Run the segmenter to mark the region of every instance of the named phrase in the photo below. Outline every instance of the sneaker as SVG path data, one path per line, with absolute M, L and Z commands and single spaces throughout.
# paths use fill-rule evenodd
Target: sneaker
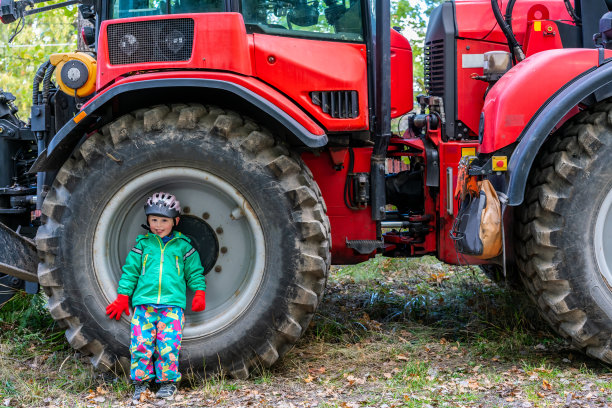
M 136 401 L 140 401 L 140 399 L 143 393 L 149 389 L 149 382 L 147 381 L 138 381 L 134 382 L 134 384 L 135 388 L 134 393 L 132 397 L 132 400 Z
M 177 390 L 177 385 L 173 382 L 164 382 L 166 383 L 161 383 L 161 387 L 159 389 L 156 394 L 156 397 L 159 398 L 168 399 L 173 397 Z

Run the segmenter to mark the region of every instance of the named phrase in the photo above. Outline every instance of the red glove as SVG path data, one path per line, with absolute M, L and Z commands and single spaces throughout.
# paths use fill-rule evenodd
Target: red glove
M 204 310 L 206 306 L 205 295 L 205 291 L 201 290 L 197 290 L 192 301 L 192 311 L 195 312 L 199 312 Z
M 124 311 L 128 317 L 130 315 L 129 308 L 129 297 L 126 295 L 119 294 L 114 302 L 107 306 L 106 313 L 110 319 L 116 318 L 114 319 L 119 320 Z

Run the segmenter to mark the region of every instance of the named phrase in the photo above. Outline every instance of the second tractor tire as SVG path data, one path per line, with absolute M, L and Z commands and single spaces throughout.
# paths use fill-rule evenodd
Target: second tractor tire
M 612 103 L 601 103 L 575 117 L 560 130 L 552 135 L 537 158 L 530 175 L 524 201 L 518 212 L 516 250 L 521 277 L 528 293 L 536 303 L 543 316 L 557 332 L 569 339 L 575 347 L 612 365 L 612 168 L 609 161 L 612 156 Z

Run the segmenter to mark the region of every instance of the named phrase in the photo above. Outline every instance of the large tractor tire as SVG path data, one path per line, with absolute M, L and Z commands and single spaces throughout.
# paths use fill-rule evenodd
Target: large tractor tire
M 222 371 L 238 378 L 246 378 L 254 365 L 270 366 L 297 341 L 309 324 L 324 290 L 330 262 L 329 224 L 320 191 L 307 167 L 265 129 L 233 112 L 200 105 L 153 106 L 121 117 L 88 138 L 60 170 L 43 206 L 43 225 L 38 231 L 36 242 L 42 260 L 38 271 L 40 282 L 49 297 L 49 309 L 52 317 L 67 327 L 66 336 L 72 347 L 92 354 L 92 363 L 99 368 L 125 367 L 129 357 L 130 319 L 124 315 L 118 323 L 105 315 L 105 307 L 114 300 L 122 265 L 138 234 L 145 233 L 143 205 L 146 197 L 157 191 L 170 191 L 179 198 L 184 211 L 178 228 L 192 238 L 206 269 L 207 307 L 203 313 L 190 312 L 192 293 L 188 295 L 181 362 L 182 371 L 191 370 Z
M 580 114 L 563 127 L 543 148 L 532 169 L 524 201 L 518 212 L 517 254 L 521 277 L 529 294 L 534 300 L 545 319 L 563 336 L 570 339 L 575 347 L 607 363 L 612 363 L 612 169 L 609 162 L 612 155 L 612 103 L 602 103 Z

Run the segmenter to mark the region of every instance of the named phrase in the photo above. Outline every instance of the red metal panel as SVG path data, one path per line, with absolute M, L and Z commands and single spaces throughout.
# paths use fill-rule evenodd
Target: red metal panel
M 399 117 L 413 109 L 413 70 L 412 51 L 408 40 L 395 30 L 391 30 L 391 57 L 390 61 L 391 77 L 391 118 Z
M 317 154 L 311 153 L 303 153 L 301 157 L 312 172 L 315 180 L 320 188 L 327 207 L 327 214 L 331 224 L 332 246 L 332 264 L 355 264 L 366 260 L 374 255 L 359 255 L 353 250 L 346 247 L 346 240 L 376 240 L 376 222 L 372 220 L 370 206 L 363 210 L 350 210 L 344 203 L 344 187 L 349 164 L 345 162 L 341 170 L 335 170 L 329 151 L 324 151 Z M 370 159 L 372 152 L 372 148 L 353 148 L 355 158 L 353 172 L 370 172 Z
M 254 34 L 255 55 L 255 75 L 273 87 L 280 90 L 300 105 L 321 123 L 329 131 L 368 130 L 368 106 L 366 56 L 365 44 L 332 42 L 259 34 Z M 310 95 L 311 91 L 341 91 L 344 90 L 358 90 L 359 106 L 359 117 L 352 119 L 336 119 L 322 112 L 320 107 L 312 103 Z
M 107 26 L 111 24 L 117 24 L 137 21 L 158 20 L 161 16 L 150 16 L 103 21 L 100 29 L 99 46 L 97 60 L 97 90 L 101 89 L 119 76 L 130 72 L 146 70 L 165 69 L 209 69 L 229 71 L 247 75 L 252 75 L 252 66 L 251 51 L 242 15 L 238 13 L 200 13 L 196 14 L 164 15 L 163 19 L 172 19 L 189 17 L 194 19 L 194 47 L 192 57 L 189 61 L 173 62 L 157 62 L 137 64 L 117 65 L 110 65 L 109 60 L 107 38 Z
M 491 89 L 486 98 L 483 109 L 485 117 L 484 136 L 482 144 L 478 150 L 482 153 L 491 153 L 514 142 L 531 118 L 538 110 L 554 93 L 571 80 L 583 72 L 598 64 L 598 51 L 594 49 L 560 49 L 540 52 L 529 57 L 506 73 Z M 605 58 L 612 57 L 612 51 L 606 50 Z
M 552 21 L 539 21 L 529 22 L 526 40 L 524 47 L 525 56 L 529 56 L 542 51 L 550 49 L 559 49 L 563 48 L 562 40 L 556 23 Z
M 124 77 L 120 79 L 97 95 L 96 97 L 119 85 L 132 82 L 160 79 L 187 78 L 200 79 L 207 79 L 230 82 L 234 83 L 252 91 L 263 98 L 269 100 L 276 106 L 281 109 L 312 133 L 316 135 L 324 135 L 325 131 L 297 106 L 285 96 L 255 78 L 247 77 L 229 73 L 211 72 L 181 71 L 167 71 L 161 72 L 149 73 Z M 93 98 L 86 103 L 90 103 L 96 98 Z
M 478 144 L 474 142 L 448 142 L 439 144 L 440 174 L 440 192 L 438 200 L 438 212 L 439 216 L 438 229 L 438 240 L 437 257 L 442 261 L 452 264 L 465 264 L 467 260 L 471 264 L 480 264 L 482 261 L 457 254 L 455 249 L 453 240 L 450 239 L 449 234 L 451 230 L 458 211 L 458 204 L 452 195 L 448 195 L 448 181 L 450 173 L 452 182 L 450 191 L 454 192 L 457 181 L 457 170 L 459 161 L 462 155 L 462 148 L 477 148 Z M 452 214 L 447 210 L 452 207 Z
M 481 110 L 484 102 L 485 92 L 489 83 L 472 78 L 473 75 L 483 76 L 483 67 L 473 68 L 463 62 L 464 58 L 467 59 L 476 54 L 478 59 L 486 52 L 497 50 L 502 50 L 507 51 L 507 45 L 480 41 L 457 39 L 457 95 L 461 95 L 457 99 L 457 119 L 467 126 L 470 130 L 472 135 L 477 136 Z
M 507 44 L 507 41 L 494 17 L 490 0 L 457 0 L 455 4 L 456 8 L 456 20 L 459 37 L 496 42 Z M 546 19 L 572 21 L 562 0 L 518 0 L 513 8 L 512 25 L 513 31 L 519 43 L 523 44 L 527 27 L 527 20 L 542 20 Z M 499 8 L 504 14 L 507 1 L 502 1 Z

